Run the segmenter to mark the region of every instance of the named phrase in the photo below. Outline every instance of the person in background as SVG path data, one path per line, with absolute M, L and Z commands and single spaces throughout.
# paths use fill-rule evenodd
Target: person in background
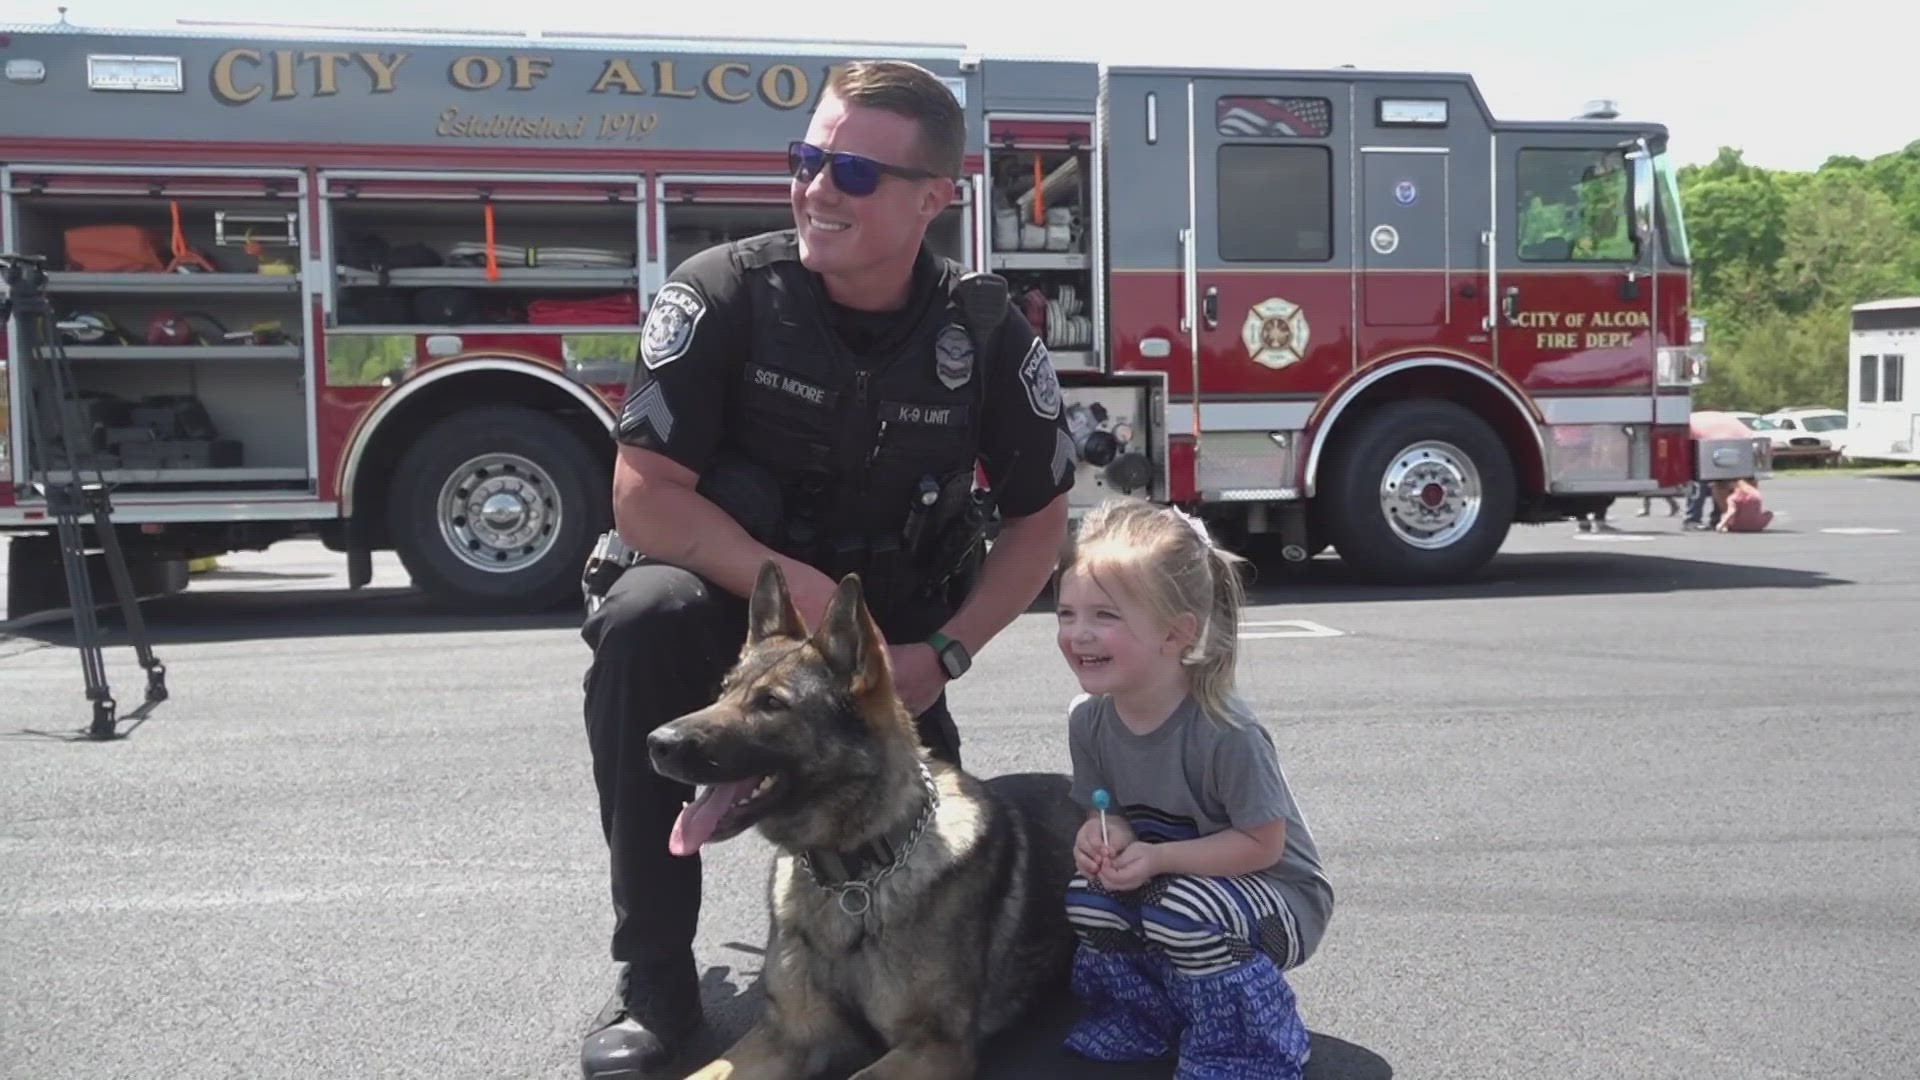
M 1715 499 L 1719 514 L 1717 532 L 1756 532 L 1764 530 L 1773 520 L 1773 512 L 1764 508 L 1757 484 L 1750 478 L 1741 478 L 1734 481 L 1715 481 Z

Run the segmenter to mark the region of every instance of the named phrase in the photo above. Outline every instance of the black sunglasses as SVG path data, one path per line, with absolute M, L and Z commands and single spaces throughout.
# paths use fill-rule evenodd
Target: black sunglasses
M 795 140 L 788 145 L 788 163 L 790 176 L 807 184 L 824 169 L 830 167 L 833 183 L 841 192 L 854 197 L 865 197 L 875 192 L 884 174 L 909 179 L 935 179 L 938 174 L 927 170 L 884 163 L 863 156 L 847 153 L 832 153 L 801 140 Z

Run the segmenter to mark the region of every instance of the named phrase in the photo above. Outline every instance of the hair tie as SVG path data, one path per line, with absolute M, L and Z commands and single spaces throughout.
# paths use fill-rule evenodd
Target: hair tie
M 1205 524 L 1198 518 L 1190 515 L 1174 505 L 1171 510 L 1193 530 L 1204 546 L 1211 548 L 1213 543 Z

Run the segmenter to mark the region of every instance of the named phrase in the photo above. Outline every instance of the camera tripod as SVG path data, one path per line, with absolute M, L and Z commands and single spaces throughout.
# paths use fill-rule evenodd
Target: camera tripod
M 168 695 L 164 665 L 154 656 L 111 516 L 109 492 L 93 451 L 92 429 L 78 411 L 73 377 L 46 287 L 48 280 L 40 257 L 0 253 L 0 269 L 9 290 L 0 300 L 0 328 L 10 316 L 18 320 L 26 419 L 32 455 L 21 477 L 44 498 L 47 511 L 55 520 L 75 634 L 93 717 L 85 737 L 98 742 L 122 737 L 119 721 L 142 722 Z M 134 650 L 147 677 L 145 701 L 121 718 L 107 680 L 82 518 L 89 515 Z M 85 465 L 91 465 L 92 479 L 82 478 Z M 53 436 L 57 433 L 60 454 L 56 457 Z

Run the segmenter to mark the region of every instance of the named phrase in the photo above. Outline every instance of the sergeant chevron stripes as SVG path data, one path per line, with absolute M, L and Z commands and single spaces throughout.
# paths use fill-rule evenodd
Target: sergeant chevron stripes
M 674 419 L 659 383 L 650 381 L 647 386 L 629 399 L 623 409 L 620 427 L 629 432 L 636 431 L 642 422 L 650 425 L 657 440 L 663 444 L 670 442 Z

